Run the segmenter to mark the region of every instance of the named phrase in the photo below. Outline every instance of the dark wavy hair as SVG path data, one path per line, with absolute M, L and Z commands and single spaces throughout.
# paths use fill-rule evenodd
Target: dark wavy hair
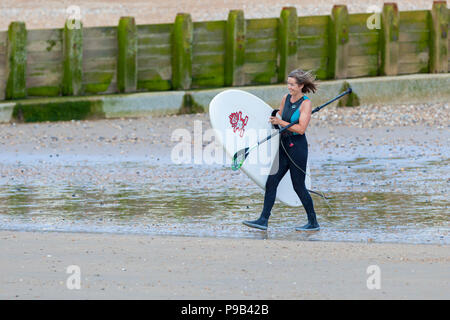
M 297 84 L 299 85 L 303 84 L 302 92 L 305 93 L 313 92 L 314 94 L 317 90 L 317 85 L 315 82 L 315 75 L 314 75 L 309 71 L 305 71 L 301 69 L 295 69 L 289 73 L 288 77 L 290 77 L 295 79 Z

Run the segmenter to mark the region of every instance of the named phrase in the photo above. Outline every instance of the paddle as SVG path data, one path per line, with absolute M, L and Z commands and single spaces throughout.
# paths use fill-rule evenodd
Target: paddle
M 233 171 L 239 170 L 243 164 L 243 163 L 248 156 L 250 152 L 261 144 L 286 130 L 298 122 L 293 122 L 276 132 L 260 141 L 256 144 L 251 147 L 247 147 L 236 152 L 232 159 L 232 165 L 231 167 Z M 340 94 L 334 98 L 325 103 L 320 106 L 315 108 L 312 112 L 313 114 L 319 111 L 326 106 L 346 95 L 352 93 L 352 89 L 350 86 L 346 91 Z

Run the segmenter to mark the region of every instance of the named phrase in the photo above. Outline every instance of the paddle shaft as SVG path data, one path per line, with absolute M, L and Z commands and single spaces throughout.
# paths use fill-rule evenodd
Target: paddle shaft
M 317 107 L 313 110 L 311 114 L 313 114 L 319 111 L 326 106 L 339 99 L 344 96 L 344 95 L 349 94 L 353 91 L 350 87 L 349 89 L 344 92 L 340 94 L 336 97 L 332 99 L 318 107 Z M 286 130 L 298 122 L 293 122 L 278 131 L 258 142 L 258 144 L 248 150 L 249 151 L 255 147 L 258 146 L 266 141 L 279 134 Z

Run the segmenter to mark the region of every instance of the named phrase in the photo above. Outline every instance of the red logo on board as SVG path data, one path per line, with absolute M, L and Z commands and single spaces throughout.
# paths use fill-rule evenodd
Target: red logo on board
M 239 133 L 240 137 L 244 137 L 243 136 L 245 130 L 244 127 L 245 127 L 248 121 L 248 116 L 245 116 L 245 118 L 242 117 L 242 112 L 240 111 L 232 113 L 229 116 L 231 127 L 232 125 L 233 131 L 235 134 L 237 130 Z

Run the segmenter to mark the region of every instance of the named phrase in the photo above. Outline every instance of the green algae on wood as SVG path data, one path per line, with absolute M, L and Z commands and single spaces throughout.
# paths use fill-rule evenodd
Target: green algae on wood
M 347 7 L 343 5 L 334 5 L 332 9 L 329 37 L 329 63 L 328 68 L 329 74 L 329 78 L 334 79 L 339 79 L 346 78 L 347 74 L 348 56 L 349 29 L 348 22 L 349 21 Z
M 36 96 L 42 97 L 46 97 L 59 96 L 62 89 L 58 86 L 38 86 L 36 87 L 32 87 L 27 89 L 27 95 L 30 97 L 38 97 Z
M 360 105 L 360 101 L 359 98 L 355 92 L 353 91 L 352 93 L 348 94 L 340 99 L 338 105 L 340 107 L 346 106 L 350 107 L 353 106 L 358 106 Z M 348 82 L 346 81 L 345 80 L 342 87 L 339 91 L 339 92 L 343 92 L 347 90 L 350 86 Z
M 12 22 L 9 26 L 8 33 L 7 54 L 6 61 L 7 65 L 6 70 L 6 75 L 7 79 L 5 97 L 7 100 L 12 99 L 18 99 L 26 97 L 26 75 L 27 55 L 26 51 L 27 39 L 27 31 L 24 22 Z
M 193 32 L 193 25 L 190 14 L 180 13 L 176 17 L 173 29 L 172 40 L 172 83 L 175 90 L 185 90 L 190 88 L 192 80 L 192 54 Z
M 63 36 L 63 54 L 64 58 L 63 67 L 63 73 L 62 94 L 66 96 L 74 96 L 82 94 L 82 78 L 83 70 L 82 72 L 83 56 L 83 30 L 81 21 L 75 21 L 67 20 L 65 24 Z M 73 27 L 78 26 L 80 27 Z
M 117 83 L 118 91 L 122 93 L 127 92 L 132 92 L 136 91 L 137 87 L 137 45 L 138 41 L 137 36 L 137 30 L 134 17 L 121 17 L 118 26 L 118 50 L 117 73 Z
M 88 101 L 84 100 L 68 101 L 54 100 L 44 101 L 40 100 L 33 103 L 17 103 L 14 109 L 12 117 L 15 121 L 24 122 L 60 121 L 92 119 L 101 119 L 105 117 L 102 109 L 102 103 L 100 100 L 96 101 Z
M 278 40 L 279 54 L 278 82 L 284 82 L 289 72 L 297 68 L 298 35 L 298 21 L 297 12 L 295 7 L 286 7 L 281 10 L 278 30 L 279 30 Z
M 381 19 L 381 29 L 380 40 L 381 60 L 380 71 L 381 75 L 398 75 L 399 53 L 399 43 L 400 39 L 399 30 L 399 12 L 396 3 L 384 3 Z
M 430 25 L 431 32 L 430 51 L 430 73 L 437 73 L 448 72 L 448 10 L 447 6 L 446 1 L 434 1 L 433 6 L 431 12 L 431 17 L 432 17 Z
M 179 111 L 178 110 L 178 114 L 187 114 L 198 113 L 202 113 L 205 111 L 203 107 L 197 103 L 195 101 L 192 95 L 188 93 L 186 93 L 183 97 L 183 101 Z

